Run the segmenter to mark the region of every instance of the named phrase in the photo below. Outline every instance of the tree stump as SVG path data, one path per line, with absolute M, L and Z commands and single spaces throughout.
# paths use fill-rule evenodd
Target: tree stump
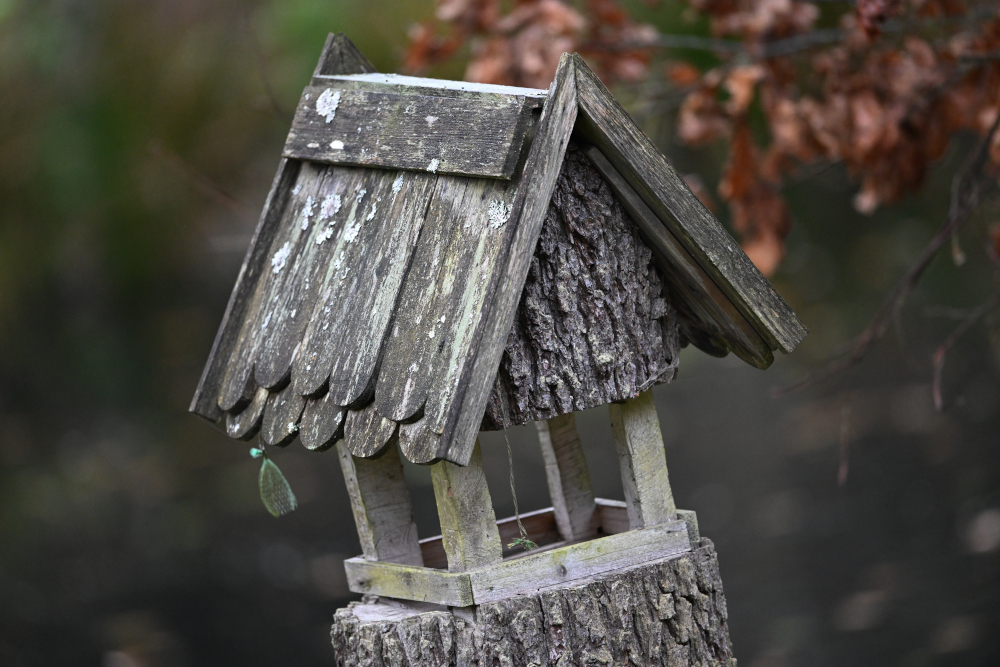
M 613 575 L 549 589 L 534 596 L 522 596 L 481 605 L 475 609 L 456 609 L 370 597 L 335 612 L 331 634 L 338 667 L 394 667 L 579 666 L 632 665 L 669 667 L 735 665 L 727 624 L 727 611 L 715 551 L 711 541 L 703 538 L 693 552 L 617 572 Z

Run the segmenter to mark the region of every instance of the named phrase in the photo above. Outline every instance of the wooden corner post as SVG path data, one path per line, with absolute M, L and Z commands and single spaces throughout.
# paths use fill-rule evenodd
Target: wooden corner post
M 651 389 L 622 403 L 609 405 L 613 433 L 621 468 L 621 473 L 631 530 L 642 528 L 675 520 L 677 512 L 669 482 L 663 441 Z
M 571 541 L 593 537 L 596 531 L 593 522 L 596 505 L 589 472 L 575 424 L 575 416 L 571 413 L 536 423 L 551 498 L 558 528 L 564 540 Z
M 445 460 L 432 465 L 432 479 L 441 526 L 443 546 L 447 555 L 448 569 L 452 572 L 463 572 L 502 561 L 502 545 L 490 494 L 483 468 L 480 445 L 477 438 L 468 466 L 460 466 Z
M 406 484 L 398 446 L 393 441 L 381 456 L 371 459 L 354 457 L 342 439 L 336 445 L 350 499 L 364 557 L 368 560 L 423 566 L 416 526 L 413 519 L 410 494 Z

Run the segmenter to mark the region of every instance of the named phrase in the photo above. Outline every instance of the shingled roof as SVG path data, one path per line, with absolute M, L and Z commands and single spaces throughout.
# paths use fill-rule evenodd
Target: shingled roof
M 445 459 L 465 466 L 471 455 L 553 189 L 572 134 L 639 228 L 667 282 L 684 338 L 712 354 L 734 353 L 760 369 L 769 366 L 774 349 L 789 353 L 806 333 L 801 323 L 728 233 L 692 193 L 579 56 L 564 55 L 549 91 L 378 74 L 345 37 L 331 35 L 309 87 L 303 92 L 279 169 L 190 410 L 224 426 L 231 437 L 244 439 L 258 432 L 269 444 L 285 444 L 298 435 L 308 449 L 325 449 L 342 437 L 355 456 L 375 456 L 395 436 L 407 458 L 420 464 Z

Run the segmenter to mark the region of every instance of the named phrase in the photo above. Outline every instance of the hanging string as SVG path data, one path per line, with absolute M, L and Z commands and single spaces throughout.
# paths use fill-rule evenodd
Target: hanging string
M 515 519 L 521 536 L 508 544 L 508 548 L 520 547 L 527 551 L 537 549 L 538 545 L 529 539 L 527 532 L 520 519 L 515 484 L 512 451 L 507 432 L 506 426 L 509 421 L 506 408 L 506 395 L 501 386 L 499 372 L 496 379 L 496 391 L 501 410 L 503 431 L 508 457 L 510 487 L 514 508 Z

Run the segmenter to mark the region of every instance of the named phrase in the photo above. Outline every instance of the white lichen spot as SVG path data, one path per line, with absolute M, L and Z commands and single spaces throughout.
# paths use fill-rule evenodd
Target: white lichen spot
M 425 117 L 425 119 L 429 127 L 434 125 L 433 124 L 438 120 L 438 117 L 430 115 L 429 115 Z
M 271 311 L 270 313 L 269 311 L 263 323 L 261 328 L 264 329 L 269 325 L 272 315 Z
M 394 196 L 399 193 L 402 187 L 403 183 L 403 175 L 401 172 L 394 181 L 392 185 L 392 190 Z
M 319 97 L 316 102 L 316 110 L 318 114 L 325 117 L 325 122 L 330 123 L 334 117 L 341 98 L 340 90 L 326 89 Z
M 357 191 L 356 199 L 359 204 L 365 195 L 366 195 L 367 191 L 366 189 L 359 189 L 361 190 Z
M 408 368 L 409 372 L 414 373 L 416 373 L 419 369 L 419 365 L 415 362 Z
M 320 221 L 332 218 L 341 208 L 341 196 L 338 194 L 332 194 L 325 197 L 321 204 L 319 217 Z
M 307 147 L 311 149 L 318 149 L 320 145 L 319 143 L 315 142 L 311 142 L 307 144 Z
M 302 189 L 302 185 L 300 184 L 296 184 L 292 191 L 292 195 L 296 196 L 300 193 Z
M 510 215 L 511 210 L 511 206 L 500 200 L 494 200 L 489 204 L 488 211 L 488 215 L 492 229 L 498 229 L 506 223 Z
M 311 94 L 307 93 L 306 93 L 304 97 L 306 101 L 309 101 L 311 98 Z
M 308 196 L 304 204 L 301 214 L 301 230 L 307 230 L 315 210 L 315 206 L 316 202 L 312 196 Z
M 427 335 L 429 339 L 433 339 L 435 336 L 435 330 L 433 327 L 428 333 Z
M 272 272 L 277 275 L 284 267 L 287 261 L 291 251 L 289 242 L 286 242 L 274 255 L 271 260 Z
M 290 432 L 295 432 L 299 430 L 299 426 L 297 423 L 293 422 L 289 422 L 288 425 L 287 430 Z
M 347 227 L 344 232 L 344 241 L 347 243 L 351 243 L 355 241 L 359 233 L 361 224 L 360 219 Z
M 316 242 L 317 245 L 322 245 L 323 243 L 331 238 L 334 232 L 334 226 L 335 225 L 331 224 L 317 235 Z
M 366 217 L 366 221 L 371 221 L 375 216 L 377 212 L 377 204 L 379 200 L 376 200 L 372 205 L 371 209 Z
M 331 149 L 336 150 L 344 150 L 344 145 L 343 141 L 339 140 L 335 140 L 330 143 Z
M 427 170 L 431 173 L 436 173 L 440 163 L 439 159 L 435 158 L 430 161 Z

